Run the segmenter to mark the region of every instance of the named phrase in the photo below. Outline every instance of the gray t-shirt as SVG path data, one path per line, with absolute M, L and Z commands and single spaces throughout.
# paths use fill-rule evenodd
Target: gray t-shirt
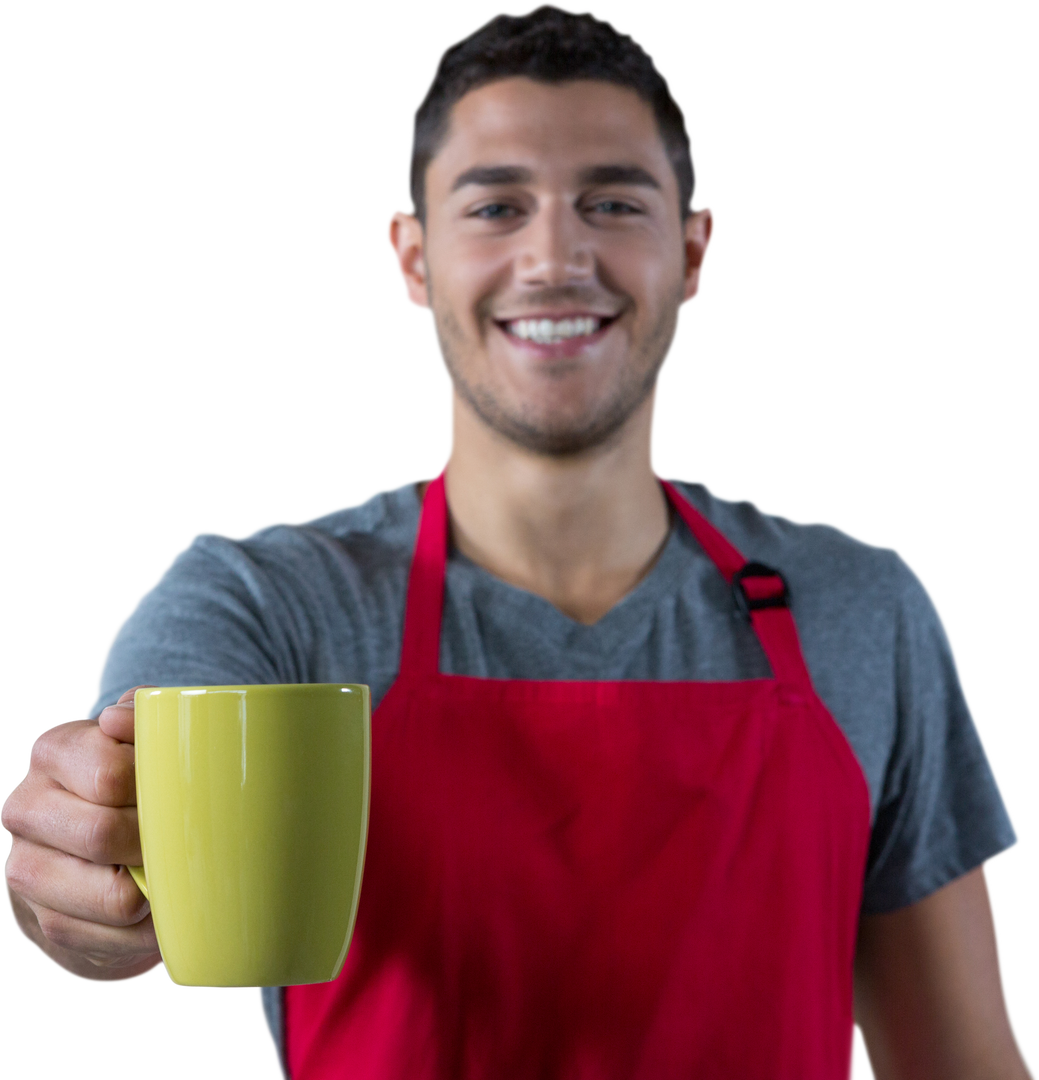
M 746 557 L 782 569 L 791 587 L 792 607 L 814 685 L 856 752 L 870 787 L 874 825 L 862 907 L 868 913 L 889 911 L 915 902 L 1013 843 L 1014 835 L 961 691 L 946 638 L 924 589 L 895 553 L 862 545 L 828 526 L 802 526 L 715 498 L 703 486 L 680 484 L 679 489 Z M 94 716 L 133 684 L 210 685 L 243 683 L 358 682 L 369 684 L 376 706 L 396 676 L 401 645 L 405 592 L 420 508 L 416 486 L 408 486 L 304 526 L 275 526 L 241 542 L 203 535 L 181 556 L 122 628 L 110 652 Z M 769 667 L 752 630 L 736 612 L 729 588 L 685 526 L 677 520 L 655 566 L 633 591 L 591 627 L 577 623 L 537 596 L 506 584 L 455 552 L 448 562 L 441 641 L 442 672 L 501 678 L 608 680 L 730 680 L 769 676 Z

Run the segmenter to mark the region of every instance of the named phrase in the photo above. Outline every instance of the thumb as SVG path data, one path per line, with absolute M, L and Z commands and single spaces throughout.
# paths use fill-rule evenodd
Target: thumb
M 133 686 L 123 694 L 123 696 L 115 703 L 118 705 L 124 705 L 128 701 L 133 708 L 134 698 L 134 694 L 138 690 L 159 690 L 155 683 L 141 683 L 140 686 Z
M 142 684 L 141 686 L 133 687 L 122 694 L 116 703 L 105 708 L 101 713 L 98 719 L 101 730 L 106 734 L 122 742 L 134 743 L 134 695 L 137 689 L 146 688 L 153 684 Z

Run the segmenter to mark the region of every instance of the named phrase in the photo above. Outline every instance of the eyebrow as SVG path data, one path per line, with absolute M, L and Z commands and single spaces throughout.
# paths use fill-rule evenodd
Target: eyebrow
M 615 184 L 647 187 L 659 190 L 661 186 L 654 176 L 645 169 L 636 165 L 606 164 L 585 168 L 578 175 L 579 184 L 588 185 L 598 185 Z M 468 185 L 489 186 L 529 183 L 535 177 L 531 169 L 521 166 L 502 165 L 498 166 L 475 166 L 464 171 L 455 180 L 451 188 L 452 192 Z

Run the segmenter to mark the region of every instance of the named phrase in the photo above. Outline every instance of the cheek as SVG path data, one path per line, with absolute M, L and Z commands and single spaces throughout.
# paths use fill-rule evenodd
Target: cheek
M 671 284 L 683 275 L 683 264 L 684 254 L 682 246 L 676 244 L 662 245 L 656 241 L 636 246 L 630 255 L 630 264 L 639 275 L 648 296 L 654 297 L 672 292 Z
M 679 244 L 667 243 L 654 236 L 635 238 L 628 236 L 605 242 L 600 247 L 600 274 L 603 284 L 615 291 L 630 296 L 636 305 L 636 319 L 645 316 L 651 317 L 662 307 L 674 304 L 681 293 L 684 282 L 684 252 Z
M 494 297 L 506 287 L 511 277 L 511 262 L 507 252 L 502 251 L 502 245 L 491 245 L 484 241 L 457 238 L 448 242 L 427 244 L 427 268 L 436 307 L 451 311 L 457 326 L 473 329 L 482 321 L 491 307 Z

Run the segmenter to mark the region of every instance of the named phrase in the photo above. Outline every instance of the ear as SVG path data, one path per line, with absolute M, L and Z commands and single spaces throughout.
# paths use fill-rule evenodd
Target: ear
M 424 230 L 421 223 L 416 217 L 402 213 L 396 213 L 392 220 L 390 230 L 390 239 L 396 253 L 410 299 L 420 306 L 430 307 L 428 279 L 424 255 Z
M 684 221 L 685 281 L 683 295 L 683 301 L 692 298 L 698 291 L 700 269 L 712 231 L 712 219 L 711 212 L 705 209 L 692 214 Z

